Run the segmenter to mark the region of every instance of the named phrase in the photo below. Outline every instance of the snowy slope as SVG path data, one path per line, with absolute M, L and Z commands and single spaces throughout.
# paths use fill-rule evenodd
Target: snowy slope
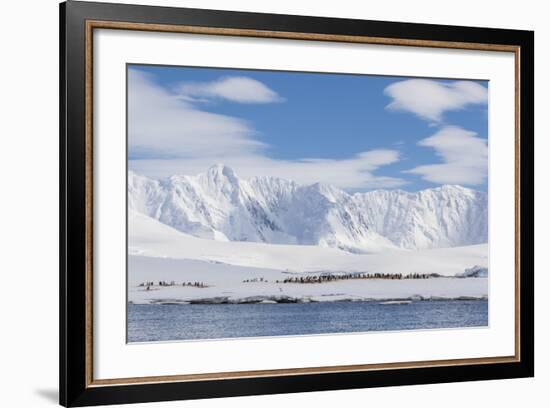
M 186 234 L 218 241 L 245 241 L 278 244 L 295 244 L 337 248 L 353 253 L 374 252 L 384 249 L 404 248 L 415 249 L 460 246 L 487 242 L 487 194 L 457 186 L 448 186 L 411 193 L 397 190 L 350 194 L 332 186 L 317 184 L 302 186 L 292 181 L 270 177 L 256 177 L 249 180 L 240 179 L 228 166 L 214 165 L 207 172 L 194 176 L 175 176 L 158 181 L 129 172 L 128 197 L 129 208 L 144 214 Z
M 290 272 L 317 272 L 321 271 L 342 272 L 399 273 L 406 275 L 412 273 L 436 273 L 447 276 L 454 276 L 475 265 L 487 267 L 487 244 L 463 247 L 415 250 L 394 249 L 372 254 L 355 254 L 333 248 L 327 248 L 311 245 L 275 245 L 251 242 L 227 242 L 198 238 L 181 232 L 154 219 L 130 209 L 128 227 L 128 241 L 129 254 L 145 257 L 197 260 L 246 267 L 268 269 Z

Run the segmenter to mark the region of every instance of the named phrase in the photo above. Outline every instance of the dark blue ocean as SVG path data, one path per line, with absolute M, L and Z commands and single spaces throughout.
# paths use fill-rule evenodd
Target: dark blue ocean
M 164 305 L 156 304 L 150 305 L 128 304 L 128 342 L 141 342 L 271 336 L 278 336 L 399 330 L 475 327 L 488 326 L 488 302 L 484 300 L 451 300 L 449 301 L 416 301 L 409 304 L 381 304 L 377 302 L 331 302 L 276 304 L 242 304 L 190 305 L 178 304 Z

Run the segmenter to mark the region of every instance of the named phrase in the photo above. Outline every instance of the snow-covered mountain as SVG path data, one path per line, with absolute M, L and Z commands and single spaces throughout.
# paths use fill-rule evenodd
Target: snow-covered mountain
M 128 181 L 128 204 L 130 209 L 140 212 L 178 230 L 194 236 L 222 241 L 248 241 L 278 244 L 302 244 L 338 248 L 351 252 L 367 252 L 390 248 L 408 248 L 412 249 L 469 245 L 487 242 L 487 197 L 485 193 L 458 186 L 444 186 L 412 193 L 398 190 L 385 190 L 351 194 L 334 187 L 318 183 L 304 186 L 288 180 L 263 176 L 242 180 L 227 166 L 215 165 L 206 172 L 195 176 L 175 176 L 162 180 L 155 180 L 129 172 Z

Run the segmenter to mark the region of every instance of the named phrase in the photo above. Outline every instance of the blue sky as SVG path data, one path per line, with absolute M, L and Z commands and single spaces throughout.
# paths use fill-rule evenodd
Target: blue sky
M 477 81 L 421 79 L 400 77 L 155 66 L 131 65 L 128 74 L 128 122 L 129 168 L 152 177 L 163 177 L 173 174 L 193 174 L 204 171 L 214 163 L 224 163 L 232 167 L 240 176 L 267 175 L 291 178 L 301 183 L 324 182 L 351 191 L 363 191 L 381 188 L 398 188 L 413 191 L 445 184 L 459 184 L 482 190 L 487 188 L 487 81 Z

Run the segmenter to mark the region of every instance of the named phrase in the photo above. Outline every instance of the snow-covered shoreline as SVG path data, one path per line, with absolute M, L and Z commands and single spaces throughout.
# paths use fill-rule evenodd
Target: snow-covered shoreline
M 171 305 L 206 304 L 210 305 L 233 304 L 237 305 L 242 304 L 277 304 L 300 303 L 333 302 L 375 302 L 381 304 L 408 304 L 419 301 L 478 301 L 487 300 L 487 296 L 474 296 L 444 297 L 423 297 L 419 295 L 402 298 L 370 298 L 354 297 L 343 295 L 338 295 L 330 296 L 318 297 L 302 297 L 294 298 L 286 296 L 252 296 L 239 298 L 235 298 L 227 296 L 187 298 L 159 298 L 130 300 L 129 303 L 134 304 L 165 305 Z
M 280 304 L 297 303 L 338 302 L 374 302 L 380 304 L 408 304 L 419 301 L 482 301 L 487 300 L 486 296 L 477 297 L 467 296 L 462 296 L 454 298 L 436 297 L 429 297 L 427 298 L 414 296 L 405 298 L 383 298 L 379 299 L 369 298 L 361 298 L 344 296 L 334 297 L 316 297 L 294 298 L 283 296 L 253 296 L 241 298 L 222 297 L 200 298 L 185 299 L 175 298 L 162 298 L 147 300 L 129 301 L 129 303 L 134 304 L 163 305 L 194 305 L 198 304 L 205 305 L 224 305 L 231 304 L 235 305 L 246 304 Z
M 204 261 L 136 256 L 129 256 L 128 301 L 137 304 L 179 304 L 192 303 L 213 304 L 266 303 L 291 303 L 355 301 L 454 300 L 486 299 L 488 294 L 488 278 L 463 278 L 447 277 L 424 279 L 404 279 L 400 280 L 380 279 L 353 279 L 311 284 L 291 283 L 280 283 L 285 277 L 300 275 L 282 270 L 238 266 Z M 205 287 L 198 287 L 182 284 L 189 282 L 203 282 Z M 155 283 L 148 288 L 139 284 L 151 281 Z M 256 282 L 242 282 L 255 277 Z M 170 283 L 165 286 L 158 285 L 161 281 Z

